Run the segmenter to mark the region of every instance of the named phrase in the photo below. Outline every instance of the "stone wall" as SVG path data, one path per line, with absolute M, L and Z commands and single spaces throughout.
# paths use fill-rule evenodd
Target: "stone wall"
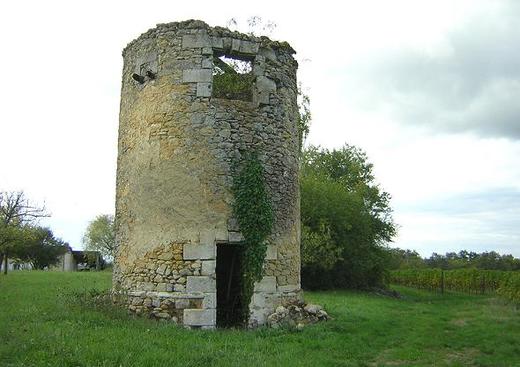
M 178 23 L 161 24 L 140 36 L 125 48 L 120 113 L 116 202 L 116 251 L 114 273 L 114 290 L 128 293 L 130 310 L 196 327 L 214 327 L 216 323 L 216 247 L 239 242 L 243 239 L 235 220 L 231 215 L 233 170 L 245 151 L 256 150 L 266 170 L 266 180 L 275 212 L 275 222 L 269 242 L 264 279 L 256 285 L 250 308 L 252 324 L 264 324 L 267 316 L 281 303 L 300 297 L 300 211 L 299 207 L 296 60 L 291 56 L 294 52 L 288 44 L 271 41 L 265 37 L 257 38 L 192 20 Z M 212 98 L 213 56 L 222 54 L 251 61 L 255 78 L 252 101 L 246 101 Z

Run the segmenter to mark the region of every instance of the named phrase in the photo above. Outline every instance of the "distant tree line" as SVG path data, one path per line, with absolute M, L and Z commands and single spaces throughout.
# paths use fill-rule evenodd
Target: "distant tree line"
M 434 253 L 428 258 L 423 258 L 415 251 L 396 248 L 387 249 L 389 261 L 388 262 L 390 270 L 410 269 L 420 269 L 433 268 L 447 270 L 464 269 L 468 269 L 472 268 L 486 270 L 492 270 L 515 271 L 520 270 L 520 259 L 516 258 L 509 254 L 502 255 L 494 251 L 478 253 L 476 252 L 463 250 L 459 252 L 447 252 L 445 255 Z

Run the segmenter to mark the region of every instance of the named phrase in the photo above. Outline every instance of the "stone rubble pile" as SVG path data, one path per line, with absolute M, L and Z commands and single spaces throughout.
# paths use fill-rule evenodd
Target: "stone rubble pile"
M 275 311 L 275 312 L 268 316 L 267 321 L 268 326 L 272 328 L 281 328 L 279 327 L 295 328 L 299 330 L 303 329 L 306 325 L 316 323 L 320 321 L 326 321 L 330 319 L 328 313 L 324 310 L 322 306 L 313 304 L 304 304 L 302 301 L 284 306 L 278 306 Z

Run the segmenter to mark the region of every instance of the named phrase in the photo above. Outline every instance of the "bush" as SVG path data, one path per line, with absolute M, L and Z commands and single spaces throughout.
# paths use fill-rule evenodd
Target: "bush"
M 302 253 L 302 285 L 308 289 L 349 288 L 367 288 L 384 285 L 387 273 L 387 264 L 386 243 L 395 235 L 395 226 L 392 220 L 389 202 L 390 196 L 376 185 L 372 173 L 372 165 L 368 163 L 366 155 L 358 148 L 346 145 L 343 149 L 330 151 L 312 147 L 303 152 L 301 178 Z

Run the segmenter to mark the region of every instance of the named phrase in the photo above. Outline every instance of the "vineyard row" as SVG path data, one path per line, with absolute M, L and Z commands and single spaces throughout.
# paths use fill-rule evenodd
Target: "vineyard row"
M 495 293 L 517 304 L 520 304 L 520 271 L 504 271 L 469 269 L 448 270 L 436 269 L 410 269 L 408 270 L 397 270 L 391 272 L 391 283 L 396 284 L 433 291 L 443 292 L 447 290 L 455 291 L 473 294 L 478 294 Z

